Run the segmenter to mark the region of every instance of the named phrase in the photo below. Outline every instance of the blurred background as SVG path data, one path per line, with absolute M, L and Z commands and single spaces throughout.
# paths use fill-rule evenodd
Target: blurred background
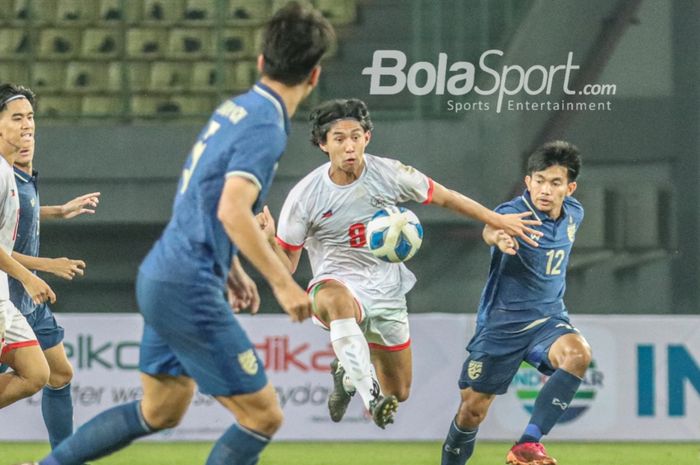
M 536 0 L 313 0 L 337 28 L 339 44 L 323 65 L 322 83 L 295 118 L 291 138 L 268 201 L 276 215 L 289 188 L 327 157 L 308 143 L 307 111 L 316 103 L 328 98 L 355 97 L 367 101 L 376 126 L 368 152 L 400 159 L 447 186 L 493 207 L 521 192 L 525 157 L 543 141 L 561 137 L 579 146 L 585 163 L 576 195 L 586 208 L 586 218 L 579 232 L 568 272 L 567 305 L 571 313 L 697 313 L 700 302 L 700 181 L 700 2 L 693 0 L 590 0 L 585 2 Z M 38 94 L 36 167 L 39 172 L 42 204 L 60 204 L 82 193 L 100 190 L 103 199 L 96 215 L 63 222 L 42 223 L 42 255 L 81 258 L 88 262 L 87 276 L 72 283 L 50 280 L 58 295 L 57 312 L 136 312 L 132 287 L 139 263 L 168 220 L 175 189 L 185 158 L 199 130 L 218 103 L 254 83 L 261 25 L 284 0 L 0 0 L 0 80 L 28 85 Z M 564 95 L 561 75 L 555 79 L 550 94 L 530 95 L 523 90 L 508 98 L 517 102 L 601 102 L 605 108 L 586 111 L 496 110 L 497 95 L 412 95 L 407 89 L 395 95 L 370 95 L 370 76 L 361 74 L 377 50 L 401 50 L 407 57 L 407 67 L 422 60 L 437 66 L 439 53 L 446 53 L 448 65 L 461 60 L 478 65 L 481 53 L 492 48 L 504 53 L 488 59 L 494 70 L 510 65 L 551 67 L 566 64 L 570 52 L 577 69 L 571 74 L 570 89 L 598 83 L 615 85 L 609 95 Z M 438 208 L 408 205 L 422 218 L 426 238 L 422 250 L 409 264 L 419 281 L 409 296 L 410 312 L 475 313 L 488 268 L 488 250 L 480 239 L 481 226 Z M 263 297 L 263 312 L 280 312 L 266 285 L 258 278 Z M 477 71 L 476 83 L 489 88 L 494 78 Z M 296 278 L 305 285 L 311 274 L 305 261 Z M 455 112 L 449 101 L 471 104 L 471 110 Z M 477 110 L 479 102 L 490 104 L 488 110 Z

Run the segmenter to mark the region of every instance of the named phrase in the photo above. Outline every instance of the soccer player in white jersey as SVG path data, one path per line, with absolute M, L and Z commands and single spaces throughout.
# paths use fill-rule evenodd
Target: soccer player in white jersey
M 55 303 L 55 294 L 47 284 L 11 257 L 17 231 L 19 206 L 19 198 L 12 165 L 21 154 L 32 150 L 34 145 L 33 94 L 25 88 L 8 84 L 0 85 L 0 162 L 0 313 L 5 323 L 0 362 L 9 366 L 14 370 L 9 373 L 0 374 L 0 409 L 18 400 L 32 395 L 44 387 L 48 380 L 49 374 L 48 365 L 35 336 L 26 320 L 9 299 L 8 274 L 20 281 L 36 305 L 48 300 Z
M 415 284 L 415 276 L 402 264 L 391 264 L 374 257 L 366 247 L 365 226 L 377 209 L 409 201 L 441 206 L 500 229 L 504 229 L 530 243 L 537 245 L 528 235 L 535 233 L 529 226 L 539 222 L 525 219 L 529 214 L 500 215 L 458 192 L 445 188 L 417 170 L 396 160 L 366 154 L 365 149 L 371 138 L 372 123 L 365 103 L 356 99 L 327 101 L 311 112 L 312 142 L 328 155 L 329 161 L 306 176 L 291 190 L 281 210 L 275 243 L 274 220 L 267 209 L 258 218 L 281 259 L 295 271 L 303 248 L 307 249 L 314 277 L 307 287 L 313 301 L 314 322 L 328 329 L 337 359 L 331 365 L 335 387 L 328 400 L 331 419 L 336 422 L 341 420 L 354 393 L 358 392 L 377 425 L 382 428 L 392 422 L 399 402 L 407 399 L 412 381 L 412 357 L 405 295 Z M 372 365 L 376 370 L 376 377 L 372 373 Z

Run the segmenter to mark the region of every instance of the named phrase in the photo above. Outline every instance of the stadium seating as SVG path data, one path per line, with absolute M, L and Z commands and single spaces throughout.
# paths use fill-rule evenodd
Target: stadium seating
M 0 0 L 0 79 L 28 84 L 40 94 L 42 104 L 38 110 L 39 117 L 113 117 L 123 119 L 163 116 L 174 118 L 208 115 L 218 99 L 249 87 L 256 78 L 255 61 L 259 48 L 264 22 L 276 8 L 283 6 L 287 0 Z M 356 0 L 311 0 L 334 24 L 343 25 L 356 21 Z

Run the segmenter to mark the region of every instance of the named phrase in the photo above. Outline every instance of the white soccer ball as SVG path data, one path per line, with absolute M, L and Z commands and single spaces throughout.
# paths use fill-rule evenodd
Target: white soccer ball
M 419 220 L 413 212 L 405 208 L 393 206 L 382 209 L 376 212 L 367 225 L 366 232 L 366 237 L 369 250 L 377 257 L 385 261 L 396 263 L 406 261 L 413 257 L 422 244 L 423 230 Z

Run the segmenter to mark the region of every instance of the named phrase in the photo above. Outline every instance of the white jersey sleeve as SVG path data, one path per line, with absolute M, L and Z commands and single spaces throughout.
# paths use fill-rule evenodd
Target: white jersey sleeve
M 389 177 L 395 185 L 397 197 L 395 202 L 400 203 L 411 201 L 427 204 L 431 203 L 434 186 L 434 181 L 418 170 L 395 159 L 381 158 L 376 158 L 382 163 L 386 165 L 387 172 L 391 173 Z
M 285 249 L 294 251 L 302 248 L 306 239 L 309 227 L 308 214 L 304 206 L 305 204 L 304 200 L 300 194 L 305 190 L 301 188 L 301 185 L 297 185 L 289 194 L 285 200 L 278 219 L 277 230 L 277 242 Z

